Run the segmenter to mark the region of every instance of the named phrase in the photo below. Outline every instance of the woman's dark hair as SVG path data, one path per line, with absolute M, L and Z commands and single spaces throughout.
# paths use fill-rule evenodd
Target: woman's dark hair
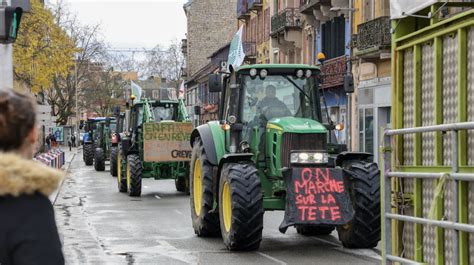
M 0 152 L 4 152 L 13 151 L 21 148 L 28 135 L 35 126 L 36 120 L 35 104 L 31 97 L 9 90 L 4 90 L 0 89 Z

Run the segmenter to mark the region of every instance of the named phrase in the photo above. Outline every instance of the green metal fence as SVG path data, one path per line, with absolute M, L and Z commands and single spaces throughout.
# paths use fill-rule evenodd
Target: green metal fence
M 474 180 L 474 10 L 461 10 L 474 5 L 463 3 L 450 3 L 443 6 L 451 14 L 441 19 L 441 3 L 420 12 L 418 17 L 409 17 L 392 22 L 392 68 L 393 98 L 392 109 L 394 130 L 385 130 L 381 148 L 383 175 L 382 173 L 383 207 L 383 249 L 384 263 L 393 262 L 427 264 L 474 264 L 474 184 L 468 181 Z

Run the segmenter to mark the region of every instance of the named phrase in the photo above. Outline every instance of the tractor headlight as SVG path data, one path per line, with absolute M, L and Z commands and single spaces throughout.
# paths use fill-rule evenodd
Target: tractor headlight
M 268 73 L 269 72 L 265 69 L 262 69 L 260 72 L 260 77 L 263 79 L 267 77 Z
M 305 71 L 305 76 L 306 78 L 310 78 L 312 74 L 312 71 L 308 69 L 308 70 Z
M 255 77 L 257 74 L 257 69 L 253 68 L 250 70 L 250 75 L 251 77 Z
M 291 163 L 314 164 L 321 164 L 328 163 L 328 155 L 327 153 L 317 152 L 302 152 L 300 153 L 291 153 L 290 158 Z
M 300 69 L 301 70 L 297 70 L 296 75 L 298 78 L 302 78 L 304 74 L 304 71 Z

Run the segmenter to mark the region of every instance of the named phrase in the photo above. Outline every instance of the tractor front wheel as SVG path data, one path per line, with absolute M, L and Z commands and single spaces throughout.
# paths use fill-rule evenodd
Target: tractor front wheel
M 296 227 L 297 233 L 302 235 L 305 236 L 309 236 L 328 235 L 332 233 L 332 231 L 336 228 L 333 226 L 312 225 L 297 225 Z
M 118 168 L 117 161 L 118 147 L 114 146 L 111 148 L 110 159 L 110 174 L 114 177 L 118 176 L 117 175 L 117 170 Z
M 103 149 L 101 148 L 97 148 L 95 149 L 94 162 L 94 167 L 96 171 L 104 171 L 105 169 L 105 154 Z
M 84 155 L 84 159 L 85 165 L 90 166 L 93 164 L 94 156 L 94 145 L 90 143 L 89 144 L 85 144 L 83 148 Z
M 347 224 L 337 228 L 340 240 L 345 247 L 352 248 L 371 248 L 376 247 L 380 238 L 381 227 L 380 206 L 380 172 L 378 167 L 375 163 L 362 161 L 349 161 L 344 164 L 344 167 L 349 174 L 349 190 L 350 196 L 355 213 L 352 221 Z
M 135 154 L 132 154 L 127 156 L 126 178 L 127 182 L 127 187 L 129 195 L 130 196 L 134 197 L 138 197 L 141 195 L 142 173 L 142 165 L 139 156 Z
M 127 192 L 127 183 L 126 172 L 123 172 L 122 169 L 122 155 L 120 149 L 118 149 L 116 156 L 117 163 L 116 161 L 117 167 L 117 180 L 118 188 L 119 192 Z
M 195 233 L 200 237 L 215 237 L 219 236 L 219 215 L 215 212 L 210 212 L 213 208 L 214 195 L 212 187 L 213 179 L 213 168 L 208 159 L 202 142 L 200 138 L 197 138 L 193 146 L 190 173 L 190 203 L 192 222 Z
M 249 163 L 229 163 L 224 166 L 221 175 L 219 187 L 219 212 L 221 232 L 225 246 L 230 250 L 254 250 L 259 248 L 262 239 L 263 221 L 263 202 L 261 188 L 261 183 L 255 166 Z

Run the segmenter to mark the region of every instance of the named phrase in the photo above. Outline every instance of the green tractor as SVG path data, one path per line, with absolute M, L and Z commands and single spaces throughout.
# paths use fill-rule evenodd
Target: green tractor
M 116 125 L 115 129 L 111 133 L 111 141 L 110 162 L 110 173 L 113 177 L 117 177 L 118 173 L 118 167 L 117 162 L 119 147 L 119 143 L 124 129 L 125 113 L 121 113 L 119 112 L 115 114 Z
M 98 118 L 88 118 L 85 123 L 81 125 L 80 129 L 84 129 L 85 131 L 82 141 L 83 143 L 83 158 L 85 165 L 89 166 L 93 165 L 94 161 L 96 143 L 99 136 L 98 131 L 98 124 L 105 121 L 107 118 L 100 117 Z
M 177 191 L 189 193 L 189 163 L 191 156 L 191 149 L 189 143 L 192 127 L 182 100 L 165 100 L 153 101 L 145 99 L 127 107 L 124 120 L 125 130 L 120 136 L 120 142 L 116 160 L 118 188 L 120 192 L 127 192 L 131 196 L 141 196 L 143 178 L 166 179 L 174 179 Z M 134 99 L 132 96 L 132 104 Z
M 116 135 L 112 134 L 115 132 L 117 123 L 115 118 L 107 118 L 97 123 L 95 147 L 94 160 L 94 167 L 96 171 L 105 171 L 105 164 L 106 160 L 109 160 L 111 154 L 111 150 L 117 143 Z
M 264 64 L 243 66 L 230 73 L 213 74 L 209 76 L 209 91 L 222 93 L 220 106 L 219 121 L 212 121 L 198 127 L 191 134 L 192 153 L 190 175 L 190 199 L 192 222 L 195 233 L 201 237 L 222 236 L 225 246 L 230 250 L 253 250 L 259 248 L 262 237 L 264 211 L 284 210 L 284 217 L 279 230 L 284 234 L 288 227 L 294 226 L 301 235 L 326 235 L 337 229 L 341 243 L 348 248 L 374 248 L 380 239 L 380 189 L 379 170 L 371 154 L 348 152 L 346 146 L 335 142 L 335 130 L 342 130 L 341 126 L 332 123 L 326 110 L 323 116 L 324 94 L 319 85 L 321 76 L 319 68 L 307 65 Z

